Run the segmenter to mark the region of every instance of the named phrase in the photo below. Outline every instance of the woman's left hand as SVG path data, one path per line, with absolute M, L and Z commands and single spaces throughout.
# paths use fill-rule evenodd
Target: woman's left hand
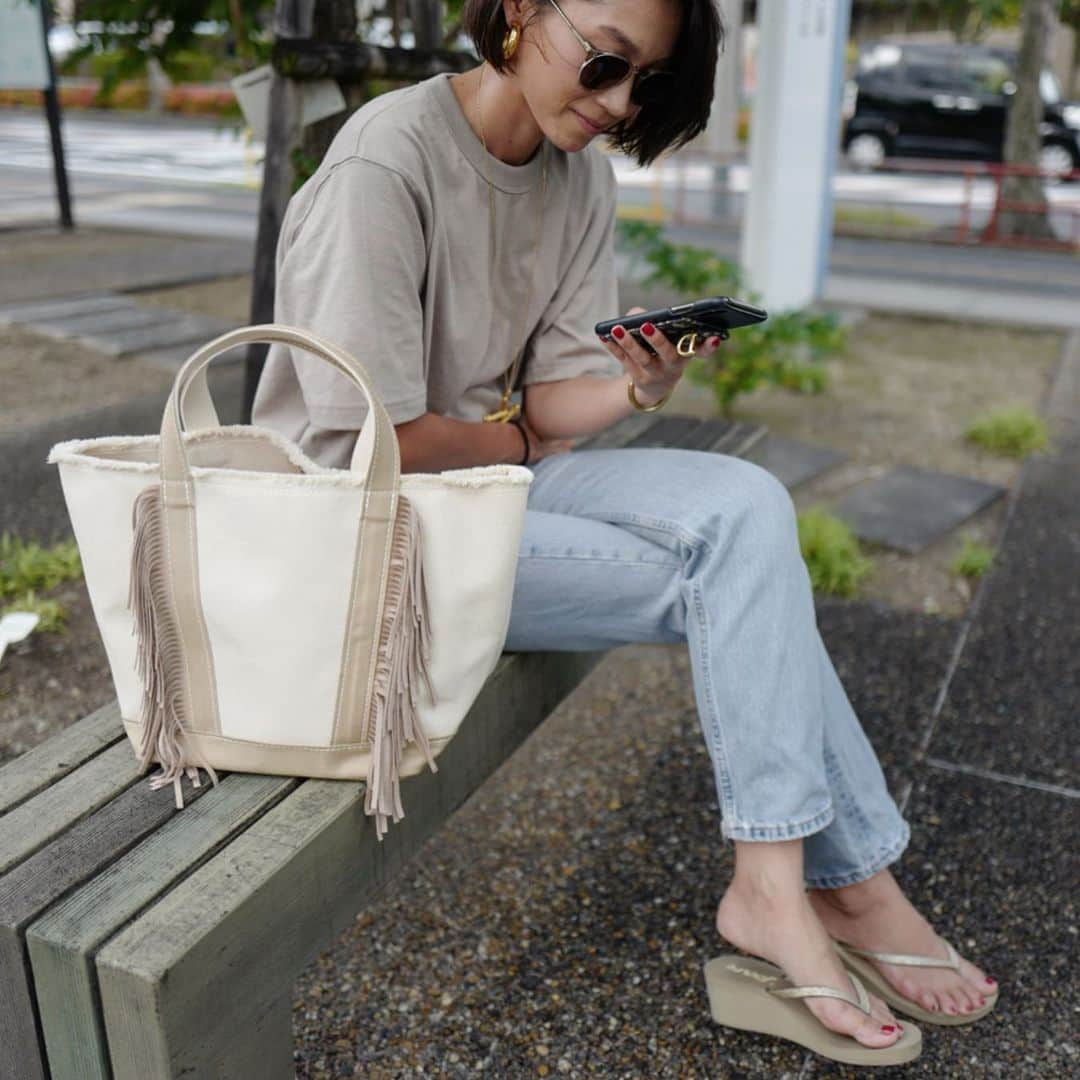
M 622 326 L 616 326 L 612 331 L 613 339 L 601 341 L 608 350 L 621 364 L 634 385 L 634 395 L 640 406 L 649 407 L 670 394 L 680 379 L 690 358 L 714 351 L 722 340 L 716 335 L 707 338 L 696 346 L 691 356 L 679 356 L 675 345 L 649 322 L 642 327 L 642 335 L 656 355 L 653 355 Z M 628 310 L 627 315 L 639 314 L 647 309 L 638 307 Z

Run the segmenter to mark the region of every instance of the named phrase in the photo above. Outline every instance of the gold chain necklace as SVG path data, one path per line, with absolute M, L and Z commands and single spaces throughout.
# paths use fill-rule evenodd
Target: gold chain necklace
M 536 221 L 536 226 L 530 263 L 528 296 L 521 317 L 521 324 L 511 341 L 521 338 L 518 350 L 510 366 L 504 374 L 504 390 L 499 408 L 483 417 L 485 422 L 507 422 L 517 419 L 521 414 L 521 407 L 519 403 L 510 404 L 524 354 L 527 340 L 527 321 L 534 294 L 536 262 L 540 240 L 546 196 L 548 157 L 547 140 L 543 138 L 541 152 L 541 174 L 540 209 Z M 489 283 L 493 276 L 495 253 L 495 195 L 487 160 L 488 152 L 480 98 L 484 69 L 482 64 L 477 86 L 476 107 L 482 145 L 485 153 L 484 166 L 484 177 L 488 187 L 489 207 Z

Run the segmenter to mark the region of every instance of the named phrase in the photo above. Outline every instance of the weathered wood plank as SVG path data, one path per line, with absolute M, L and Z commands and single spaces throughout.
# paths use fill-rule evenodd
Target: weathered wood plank
M 0 768 L 0 816 L 55 782 L 124 736 L 117 703 L 107 705 Z
M 718 428 L 716 441 L 708 448 L 712 451 L 738 457 L 743 457 L 768 434 L 768 429 L 765 425 L 745 422 L 735 422 L 722 430 Z
M 138 778 L 138 765 L 133 751 L 126 739 L 100 753 L 50 787 L 14 808 L 0 820 L 0 874 L 4 872 L 33 853 L 76 822 L 108 802 Z
M 380 844 L 362 810 L 362 785 L 327 781 L 307 781 L 103 947 L 96 958 L 102 1006 L 116 1080 L 215 1074 L 214 1061 L 249 1038 L 257 1018 L 282 997 L 305 963 L 351 922 L 362 904 L 376 895 L 423 843 L 520 744 L 597 662 L 600 654 L 538 653 L 504 656 L 455 738 L 439 758 L 437 775 L 426 772 L 402 783 L 406 815 Z
M 100 945 L 163 892 L 301 783 L 294 778 L 234 774 L 224 778 L 216 788 L 203 788 L 203 798 L 180 813 L 174 812 L 154 833 L 53 907 L 26 930 L 26 936 L 52 1080 L 108 1080 L 110 1073 L 107 1047 L 98 1009 L 98 993 L 93 958 Z
M 607 449 L 625 446 L 653 426 L 657 421 L 657 415 L 635 412 L 625 417 L 607 429 L 580 443 L 578 449 Z
M 699 418 L 677 415 L 660 418 L 650 427 L 630 441 L 627 445 L 633 448 L 670 448 L 678 446 L 681 439 L 685 438 L 702 423 Z
M 48 1074 L 25 938 L 25 927 L 70 889 L 87 880 L 176 813 L 172 789 L 153 791 L 147 783 L 136 783 L 0 877 L 0 1076 L 35 1080 Z M 204 790 L 186 785 L 186 799 L 193 802 Z

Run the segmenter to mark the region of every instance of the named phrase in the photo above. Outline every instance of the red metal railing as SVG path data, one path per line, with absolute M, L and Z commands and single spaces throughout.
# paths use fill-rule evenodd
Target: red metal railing
M 836 193 L 834 200 L 837 208 L 836 231 L 961 244 L 995 244 L 1054 250 L 1080 250 L 1080 169 L 1063 177 L 1038 168 L 982 162 L 956 162 L 898 158 L 886 160 L 873 177 L 902 176 L 957 179 L 963 183 L 959 193 L 942 192 L 942 200 L 934 202 L 915 198 L 901 190 L 876 198 L 870 193 Z M 620 200 L 620 215 L 678 224 L 707 225 L 734 224 L 739 216 L 735 205 L 743 195 L 715 178 L 725 176 L 724 168 L 737 164 L 731 157 L 692 148 L 663 157 L 646 184 L 637 186 L 646 198 Z M 1039 177 L 1045 181 L 1043 201 L 1019 201 L 1004 198 L 1004 180 L 1011 176 Z M 1003 229 L 1005 215 L 1029 215 L 1042 221 L 1041 235 L 1010 234 Z M 701 183 L 705 165 L 713 182 Z M 838 174 L 841 190 L 845 175 L 855 178 L 866 174 Z

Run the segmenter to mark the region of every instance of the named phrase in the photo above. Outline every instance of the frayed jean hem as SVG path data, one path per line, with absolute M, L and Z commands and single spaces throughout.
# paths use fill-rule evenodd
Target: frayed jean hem
M 804 838 L 823 829 L 833 822 L 835 813 L 830 801 L 823 809 L 809 818 L 799 822 L 789 822 L 782 824 L 758 824 L 741 822 L 733 824 L 722 822 L 722 834 L 726 839 L 742 842 L 777 842 Z
M 898 838 L 891 844 L 874 860 L 855 871 L 842 875 L 806 879 L 807 888 L 818 890 L 833 890 L 856 884 L 869 879 L 899 859 L 908 845 L 910 838 L 910 828 L 906 822 L 902 822 L 902 827 Z

